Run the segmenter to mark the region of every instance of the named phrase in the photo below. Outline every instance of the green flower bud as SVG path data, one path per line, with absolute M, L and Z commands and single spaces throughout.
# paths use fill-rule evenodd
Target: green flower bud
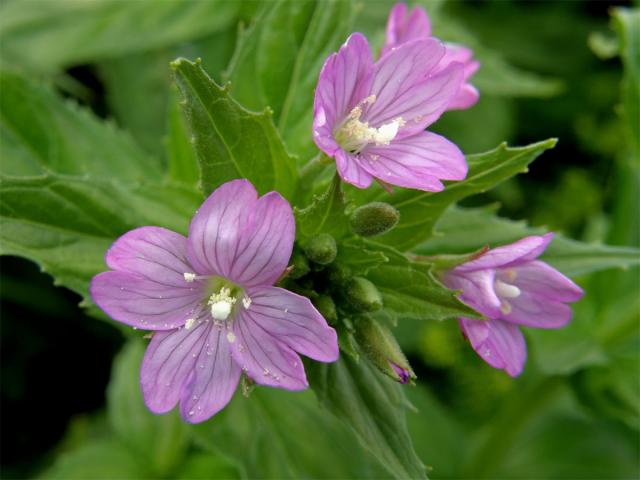
M 400 212 L 395 208 L 387 203 L 379 202 L 373 202 L 356 208 L 351 215 L 350 221 L 353 232 L 364 237 L 368 237 L 380 235 L 389 231 L 398 223 L 400 216 Z
M 398 382 L 404 384 L 414 380 L 416 376 L 391 331 L 385 326 L 367 316 L 359 317 L 356 327 L 356 338 L 360 346 L 366 355 L 377 368 L 383 373 Z
M 330 234 L 322 233 L 309 240 L 304 250 L 308 259 L 317 264 L 326 265 L 334 261 L 337 254 L 337 246 L 334 238 Z
M 293 279 L 298 279 L 304 276 L 309 273 L 310 269 L 309 263 L 306 257 L 298 250 L 294 250 L 293 255 L 292 253 L 291 263 L 294 268 L 289 274 L 289 277 Z
M 362 277 L 354 277 L 348 284 L 345 292 L 347 301 L 359 312 L 371 312 L 376 311 L 382 308 L 383 304 L 382 298 L 380 293 L 372 282 Z
M 331 265 L 328 271 L 328 278 L 331 285 L 336 286 L 344 286 L 350 281 L 352 277 L 352 273 L 350 268 L 338 262 Z
M 320 295 L 313 300 L 314 305 L 321 314 L 326 320 L 329 324 L 336 325 L 338 318 L 337 313 L 336 306 L 333 300 L 330 296 L 326 295 Z

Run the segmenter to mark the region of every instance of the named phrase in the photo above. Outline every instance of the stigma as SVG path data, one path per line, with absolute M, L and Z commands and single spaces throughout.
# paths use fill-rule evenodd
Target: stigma
M 208 305 L 210 305 L 211 315 L 214 320 L 227 320 L 227 319 L 231 313 L 233 307 L 236 302 L 236 298 L 231 296 L 231 292 L 229 288 L 223 286 L 218 293 L 212 294 L 208 301 Z

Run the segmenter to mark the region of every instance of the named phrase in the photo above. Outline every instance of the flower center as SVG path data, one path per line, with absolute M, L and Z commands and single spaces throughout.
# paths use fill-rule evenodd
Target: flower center
M 496 278 L 494 282 L 494 291 L 501 301 L 500 308 L 501 312 L 506 315 L 512 311 L 512 307 L 507 299 L 511 299 L 519 297 L 522 291 L 516 286 Z M 516 271 L 512 269 L 507 269 L 504 274 L 505 279 L 512 281 L 516 279 Z
M 208 301 L 208 305 L 210 305 L 211 315 L 215 320 L 226 320 L 230 314 L 233 306 L 237 300 L 234 296 L 232 298 L 230 289 L 226 287 L 222 287 L 219 292 L 211 295 Z
M 362 109 L 361 105 L 375 102 L 376 98 L 373 95 L 364 99 L 359 105 L 352 109 L 350 113 L 335 131 L 335 139 L 340 146 L 346 151 L 357 154 L 361 152 L 367 145 L 373 144 L 378 146 L 383 145 L 388 145 L 396 136 L 400 127 L 404 125 L 405 121 L 400 117 L 377 128 L 370 126 L 368 122 L 362 122 L 360 118 L 362 114 Z

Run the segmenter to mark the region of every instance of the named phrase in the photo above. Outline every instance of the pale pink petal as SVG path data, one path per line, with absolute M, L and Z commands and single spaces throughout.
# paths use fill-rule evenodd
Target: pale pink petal
M 153 330 L 169 330 L 183 325 L 187 319 L 193 315 L 202 297 L 203 286 L 199 281 L 188 284 L 183 288 L 167 283 L 162 283 L 161 279 L 154 281 L 142 275 L 119 271 L 108 271 L 96 275 L 92 280 L 90 287 L 90 293 L 95 303 L 113 319 L 140 329 Z
M 291 390 L 304 390 L 309 386 L 301 359 L 290 347 L 267 331 L 260 323 L 260 317 L 253 314 L 251 308 L 247 310 L 243 308 L 233 321 L 233 336 L 228 338 L 234 359 L 241 367 L 256 383 Z
M 248 181 L 243 179 L 230 181 L 217 188 L 204 202 L 192 219 L 189 230 L 187 257 L 198 273 L 209 275 L 216 274 L 227 278 L 232 265 L 241 234 L 246 230 L 250 216 L 255 207 L 258 196 L 252 184 Z
M 456 96 L 452 100 L 447 107 L 447 110 L 463 110 L 467 109 L 471 107 L 477 103 L 479 99 L 479 91 L 472 85 L 468 84 L 464 84 L 461 88 Z
M 398 3 L 392 9 L 390 13 L 386 28 L 386 36 L 382 54 L 387 53 L 390 49 L 408 41 L 427 38 L 431 36 L 431 25 L 428 16 L 424 9 L 420 7 L 416 7 L 409 13 L 406 4 L 402 3 Z
M 362 34 L 354 33 L 348 39 L 338 52 L 333 54 L 326 60 L 319 77 L 315 92 L 314 107 L 314 139 L 319 148 L 332 157 L 335 152 L 324 139 L 332 136 L 337 124 L 343 120 L 353 108 L 367 96 L 370 88 L 373 72 L 373 61 L 367 40 Z
M 261 285 L 272 285 L 281 275 L 287 266 L 291 253 L 295 236 L 295 222 L 291 206 L 278 192 L 270 192 L 258 199 L 257 203 L 248 207 L 251 209 L 247 227 L 240 233 L 230 267 L 224 277 L 245 287 Z
M 227 330 L 216 326 L 209 326 L 203 345 L 195 359 L 195 363 L 186 383 L 183 387 L 180 402 L 180 410 L 182 418 L 191 423 L 198 423 L 206 420 L 226 406 L 234 394 L 240 378 L 241 370 L 232 357 L 227 336 Z
M 182 391 L 196 363 L 197 358 L 203 350 L 212 326 L 211 322 L 200 322 L 190 329 L 185 328 L 164 332 L 156 332 L 146 350 L 141 367 L 140 376 L 142 390 L 145 402 L 148 408 L 155 413 L 165 413 L 171 410 L 178 403 Z
M 480 62 L 473 59 L 473 52 L 469 49 L 462 46 L 449 43 L 445 43 L 446 48 L 446 52 L 435 71 L 441 71 L 451 64 L 456 62 L 464 64 L 464 70 L 463 81 L 467 82 L 470 78 L 480 67 Z M 469 108 L 477 103 L 479 96 L 478 90 L 472 85 L 464 82 L 457 95 L 451 101 L 447 107 L 447 110 L 461 110 Z
M 526 237 L 511 244 L 491 249 L 474 260 L 466 263 L 455 268 L 453 272 L 466 272 L 490 268 L 506 268 L 523 264 L 536 258 L 541 255 L 553 238 L 553 233 L 548 233 L 542 236 L 532 236 Z
M 527 354 L 526 345 L 523 335 L 518 326 L 498 320 L 482 321 L 460 318 L 460 325 L 465 335 L 478 355 L 494 368 L 505 370 L 512 377 L 518 376 L 523 370 Z
M 554 329 L 563 327 L 572 319 L 572 312 L 571 308 L 563 303 L 554 300 L 541 295 L 521 290 L 520 295 L 516 298 L 510 298 L 506 300 L 510 306 L 510 312 L 501 316 L 506 321 L 530 327 L 549 329 Z
M 441 191 L 444 187 L 438 179 L 453 180 L 461 180 L 465 178 L 468 168 L 464 156 L 458 147 L 443 137 L 433 133 L 425 131 L 393 142 L 389 145 L 369 147 L 359 157 L 360 165 L 372 175 L 395 185 L 430 191 Z
M 459 297 L 464 303 L 470 306 L 485 316 L 491 318 L 499 318 L 501 315 L 500 306 L 501 302 L 494 290 L 495 271 L 490 269 L 460 273 L 455 269 L 444 275 L 444 283 L 448 288 L 462 291 Z
M 248 291 L 251 302 L 247 312 L 268 333 L 295 351 L 315 360 L 325 362 L 332 362 L 338 360 L 339 352 L 336 333 L 334 329 L 328 326 L 327 322 L 307 298 L 277 287 L 263 287 L 258 289 Z
M 542 261 L 535 260 L 513 267 L 513 272 L 503 270 L 498 272 L 498 278 L 504 277 L 504 281 L 517 286 L 520 290 L 535 294 L 548 299 L 563 302 L 574 302 L 580 300 L 584 293 L 582 289 L 571 280 L 555 269 Z M 515 273 L 513 280 L 509 277 Z
M 370 186 L 374 178 L 363 168 L 359 165 L 358 160 L 355 156 L 348 154 L 342 150 L 338 150 L 335 155 L 337 170 L 342 180 L 359 188 L 366 188 Z
M 398 91 L 396 97 L 383 109 L 378 106 L 378 101 L 374 102 L 371 109 L 363 115 L 363 119 L 367 121 L 373 126 L 378 127 L 400 119 L 403 121 L 395 140 L 418 133 L 436 121 L 445 110 L 450 102 L 457 94 L 462 84 L 463 68 L 461 64 L 456 63 L 451 65 L 444 70 L 432 76 L 424 77 L 403 91 Z

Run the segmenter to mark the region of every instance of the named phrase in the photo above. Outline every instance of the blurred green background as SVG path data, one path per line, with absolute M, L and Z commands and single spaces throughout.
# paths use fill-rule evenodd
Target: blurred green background
M 173 414 L 157 418 L 144 409 L 136 378 L 144 343 L 110 322 L 85 316 L 74 293 L 58 287 L 31 262 L 13 257 L 1 257 L 2 341 L 2 478 L 379 478 L 388 476 L 342 424 L 321 410 L 311 392 L 295 394 L 267 389 L 254 390 L 247 401 L 239 392 L 226 410 L 207 423 L 188 428 Z M 483 195 L 466 200 L 465 206 L 494 204 L 502 216 L 565 233 L 574 239 L 640 247 L 639 216 L 638 101 L 629 92 L 638 76 L 640 16 L 612 8 L 629 4 L 591 1 L 532 2 L 502 1 L 423 2 L 432 17 L 435 36 L 470 45 L 483 64 L 474 81 L 481 93 L 480 103 L 469 111 L 448 113 L 433 127 L 470 153 L 485 151 L 505 140 L 514 146 L 556 136 L 560 144 L 534 163 L 528 172 Z M 588 294 L 575 308 L 574 322 L 561 331 L 526 331 L 530 355 L 524 375 L 514 380 L 484 364 L 462 339 L 455 321 L 440 323 L 401 322 L 396 332 L 419 378 L 417 387 L 406 389 L 414 408 L 407 418 L 416 449 L 433 478 L 640 478 L 640 274 L 637 270 L 607 271 L 576 279 Z M 151 155 L 164 157 L 168 123 L 174 118 L 178 102 L 167 64 L 177 56 L 202 57 L 206 70 L 221 82 L 238 40 L 239 25 L 251 25 L 265 3 L 221 1 L 6 0 L 0 4 L 0 66 L 52 83 L 59 96 L 81 104 L 125 131 Z M 360 1 L 354 26 L 379 46 L 382 42 L 386 16 L 393 2 Z M 620 55 L 620 38 L 632 53 L 625 72 Z

